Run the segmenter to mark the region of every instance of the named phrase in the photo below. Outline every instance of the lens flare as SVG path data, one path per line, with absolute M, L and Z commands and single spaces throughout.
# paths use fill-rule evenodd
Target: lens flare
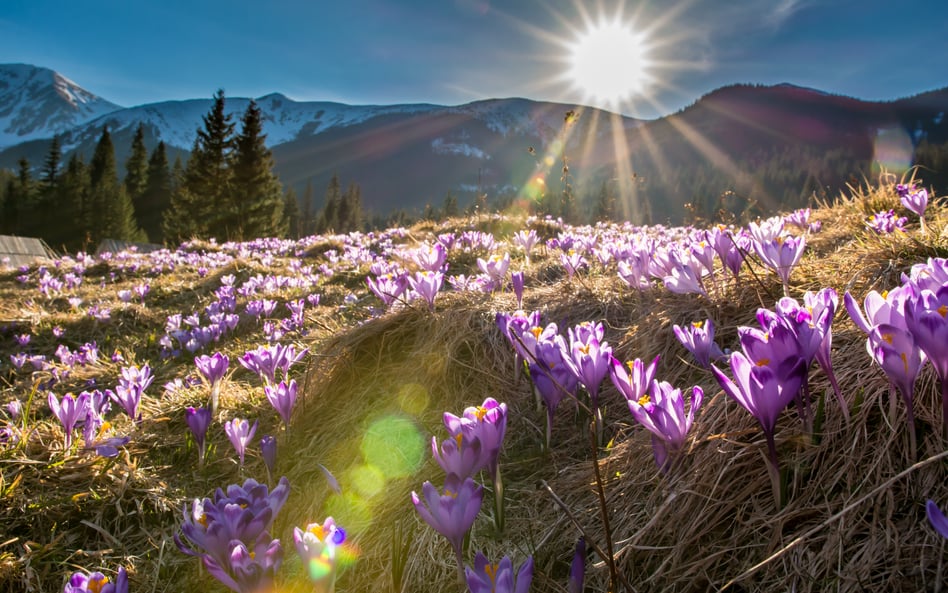
M 366 464 L 378 468 L 387 479 L 406 477 L 414 473 L 420 465 L 424 456 L 425 444 L 420 432 L 410 419 L 398 416 L 386 416 L 373 422 L 364 435 L 361 446 L 361 451 Z
M 911 167 L 914 150 L 912 139 L 904 129 L 899 127 L 879 130 L 874 141 L 873 172 L 878 173 L 884 171 L 898 175 L 904 173 Z
M 580 35 L 578 39 L 570 48 L 570 68 L 569 75 L 574 85 L 591 97 L 607 103 L 615 104 L 642 93 L 651 82 L 649 52 L 644 35 L 634 30 L 630 24 L 617 21 L 608 21 L 592 26 Z

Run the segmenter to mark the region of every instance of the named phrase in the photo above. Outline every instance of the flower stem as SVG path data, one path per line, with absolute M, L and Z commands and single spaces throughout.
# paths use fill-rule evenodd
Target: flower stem
M 600 506 L 600 511 L 603 523 L 608 558 L 605 558 L 610 572 L 610 593 L 615 593 L 617 590 L 618 579 L 613 548 L 612 535 L 608 515 L 608 510 L 598 460 L 598 452 L 597 439 L 596 435 L 598 431 L 597 421 L 595 415 L 593 417 L 593 428 L 590 432 L 590 440 L 592 451 L 592 458 L 595 477 Z

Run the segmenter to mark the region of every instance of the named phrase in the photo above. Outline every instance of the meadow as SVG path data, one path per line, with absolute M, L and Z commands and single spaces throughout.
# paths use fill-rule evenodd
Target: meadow
M 941 591 L 945 579 L 946 529 L 927 502 L 948 510 L 947 397 L 948 209 L 919 187 L 883 179 L 826 204 L 753 223 L 671 227 L 605 223 L 582 227 L 524 215 L 485 215 L 367 233 L 231 243 L 195 241 L 151 253 L 80 254 L 0 273 L 0 591 L 338 591 L 444 592 L 465 591 Z

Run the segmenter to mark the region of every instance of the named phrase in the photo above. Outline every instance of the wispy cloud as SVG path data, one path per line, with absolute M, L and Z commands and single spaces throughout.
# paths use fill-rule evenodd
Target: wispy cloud
M 806 0 L 778 0 L 775 6 L 771 8 L 769 12 L 765 17 L 766 22 L 775 29 L 780 27 L 795 14 L 806 7 L 811 3 Z

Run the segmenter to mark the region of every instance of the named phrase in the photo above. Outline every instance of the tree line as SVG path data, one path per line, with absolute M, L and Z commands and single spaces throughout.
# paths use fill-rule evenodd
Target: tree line
M 261 237 L 297 237 L 320 232 L 346 232 L 363 229 L 367 221 L 362 207 L 360 186 L 351 182 L 343 192 L 340 180 L 334 175 L 325 193 L 322 209 L 316 206 L 310 182 L 301 203 L 292 187 L 286 192 L 273 170 L 272 152 L 266 147 L 261 110 L 252 99 L 241 119 L 239 133 L 225 110 L 224 91 L 218 91 L 197 135 L 186 164 L 179 158 L 169 167 L 167 146 L 160 141 L 149 155 L 146 147 L 144 126 L 139 124 L 133 137 L 121 181 L 110 130 L 103 128 L 90 161 L 76 151 L 65 163 L 59 138 L 53 138 L 43 165 L 38 171 L 23 157 L 15 171 L 0 171 L 0 234 L 41 237 L 52 247 L 66 251 L 91 250 L 103 239 L 164 244 L 195 238 L 241 241 Z

